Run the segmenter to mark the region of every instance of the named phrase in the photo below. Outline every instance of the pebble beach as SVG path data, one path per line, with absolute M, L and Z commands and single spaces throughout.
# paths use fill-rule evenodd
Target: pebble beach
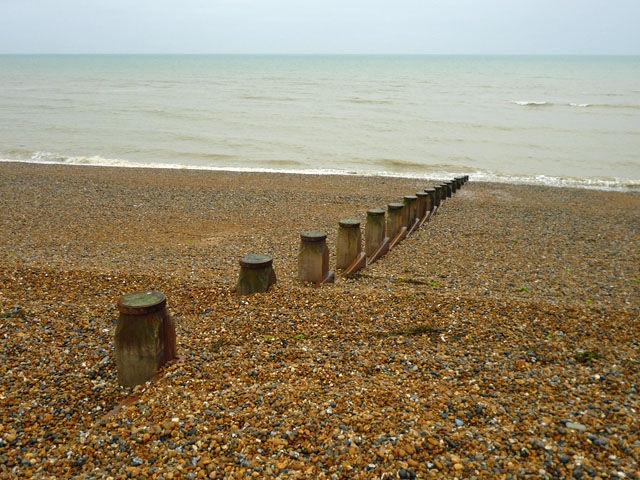
M 581 479 L 640 478 L 640 193 L 470 182 L 443 204 L 437 215 L 380 260 L 357 274 L 317 288 L 296 281 L 299 234 L 306 230 L 326 231 L 333 269 L 338 221 L 347 218 L 365 219 L 366 212 L 432 186 L 434 181 L 407 178 L 41 165 L 6 162 L 0 166 L 0 478 L 156 479 L 311 478 Z M 119 296 L 140 290 L 163 291 L 175 322 L 179 358 L 163 367 L 153 381 L 131 389 L 117 384 L 113 344 Z M 242 297 L 232 293 L 239 273 L 238 259 L 249 253 L 271 254 L 278 283 L 265 293 Z

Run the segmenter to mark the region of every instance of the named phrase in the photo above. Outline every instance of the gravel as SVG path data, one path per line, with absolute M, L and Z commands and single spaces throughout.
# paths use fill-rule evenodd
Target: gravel
M 0 420 L 0 478 L 637 478 L 640 453 L 639 419 L 640 203 L 640 194 L 469 182 L 431 221 L 358 276 L 316 288 L 295 281 L 298 234 L 307 229 L 326 229 L 332 250 L 340 218 L 364 218 L 367 209 L 382 206 L 431 183 L 420 179 L 150 170 L 1 163 L 0 168 Z M 161 290 L 176 321 L 180 359 L 163 367 L 157 380 L 129 390 L 117 386 L 113 353 L 117 296 L 141 289 Z M 239 298 L 232 293 L 240 257 L 251 252 L 272 254 L 279 283 L 268 293 Z

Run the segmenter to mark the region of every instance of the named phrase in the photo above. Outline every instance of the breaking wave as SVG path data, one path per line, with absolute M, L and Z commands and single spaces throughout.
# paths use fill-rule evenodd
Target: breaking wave
M 543 101 L 513 101 L 514 104 L 522 106 L 538 107 L 543 106 L 552 106 L 553 104 L 554 103 Z
M 129 168 L 180 169 L 216 171 L 253 172 L 300 174 L 315 175 L 344 175 L 377 176 L 404 178 L 416 178 L 428 180 L 443 180 L 462 175 L 469 175 L 471 181 L 527 185 L 535 185 L 570 188 L 583 188 L 600 190 L 640 192 L 640 180 L 627 179 L 612 177 L 567 177 L 543 175 L 510 175 L 451 165 L 425 165 L 417 171 L 400 171 L 353 169 L 305 169 L 300 162 L 285 160 L 277 160 L 268 163 L 276 167 L 240 167 L 144 162 L 104 158 L 100 156 L 79 156 L 65 157 L 49 152 L 36 152 L 28 159 L 14 159 L 0 158 L 0 162 L 11 162 L 84 166 L 95 166 Z M 409 162 L 395 162 L 402 166 L 417 165 Z

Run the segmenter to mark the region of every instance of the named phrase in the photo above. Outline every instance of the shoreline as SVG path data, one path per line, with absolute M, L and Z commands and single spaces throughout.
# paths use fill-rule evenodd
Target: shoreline
M 3 233 L 6 260 L 22 257 L 36 264 L 46 258 L 53 266 L 68 264 L 71 268 L 112 270 L 127 263 L 144 271 L 162 270 L 161 255 L 182 273 L 208 278 L 217 283 L 232 284 L 237 259 L 248 253 L 270 253 L 286 270 L 283 280 L 294 283 L 299 232 L 307 230 L 326 230 L 333 260 L 337 223 L 344 218 L 360 218 L 363 228 L 367 209 L 383 207 L 431 184 L 422 179 L 349 175 L 322 176 L 287 173 L 151 169 L 48 165 L 32 168 L 31 164 L 0 164 L 7 174 L 4 203 L 10 213 Z M 482 260 L 482 255 L 495 251 L 490 258 L 500 264 L 511 257 L 517 265 L 531 255 L 544 257 L 544 248 L 559 250 L 559 263 L 567 262 L 569 271 L 580 255 L 610 272 L 606 259 L 624 263 L 618 252 L 624 246 L 626 258 L 640 261 L 640 255 L 634 251 L 634 223 L 640 222 L 636 208 L 640 207 L 640 197 L 637 193 L 476 182 L 471 181 L 458 197 L 464 199 L 455 210 L 465 225 L 452 229 L 453 225 L 433 223 L 433 232 L 418 232 L 428 244 L 429 235 L 446 234 L 443 260 L 449 261 L 448 251 L 474 252 L 476 269 L 485 277 L 496 269 Z M 618 278 L 610 278 L 611 286 L 600 280 L 593 268 L 579 267 L 589 274 L 583 288 L 597 292 L 591 285 L 632 296 L 628 286 Z M 20 191 L 12 193 L 11 173 L 32 192 L 31 204 L 19 205 Z M 527 275 L 539 282 L 545 281 L 540 270 L 540 257 L 520 274 L 506 275 L 514 280 Z M 574 285 L 547 259 L 546 273 L 559 285 Z M 416 246 L 429 265 L 439 263 L 438 256 L 425 244 Z M 25 233 L 15 221 L 19 217 L 27 228 L 29 251 L 17 240 Z M 477 287 L 475 278 L 466 271 L 464 285 L 473 293 Z M 506 292 L 494 278 L 488 291 Z M 624 280 L 632 284 L 634 271 L 627 265 Z M 411 266 L 408 270 L 428 275 L 428 268 Z M 24 220 L 34 216 L 43 222 L 26 226 Z M 58 243 L 66 243 L 64 254 L 51 248 Z M 23 255 L 6 255 L 10 246 L 16 247 Z M 483 252 L 487 240 L 501 242 Z M 191 258 L 191 268 L 179 259 L 183 254 Z M 402 278 L 400 268 L 386 267 Z M 217 251 L 213 258 L 208 258 L 207 250 Z M 616 248 L 606 244 L 606 238 L 615 243 Z M 522 250 L 518 244 L 525 241 L 529 244 Z M 509 245 L 504 237 L 509 236 L 514 245 Z M 452 207 L 446 201 L 443 212 Z M 518 257 L 511 251 L 518 246 Z M 484 225 L 475 225 L 481 217 Z M 529 230 L 526 224 L 538 225 Z
M 342 217 L 363 219 L 367 209 L 383 206 L 426 186 L 422 179 L 83 167 L 0 162 L 0 353 L 0 478 L 84 476 L 122 478 L 341 478 L 516 478 L 607 478 L 622 473 L 632 479 L 640 456 L 640 366 L 639 194 L 633 193 L 470 182 L 444 204 L 441 213 L 358 277 L 315 289 L 296 282 L 298 237 L 302 230 L 327 230 L 333 269 L 337 224 Z M 165 366 L 158 380 L 130 390 L 117 386 L 113 349 L 117 297 L 144 288 L 163 292 L 176 323 L 179 361 Z M 238 258 L 251 251 L 273 255 L 278 282 L 268 293 L 239 298 L 231 292 L 238 275 Z M 104 416 L 133 394 L 134 400 L 111 417 Z
M 265 167 L 228 167 L 203 166 L 172 163 L 160 163 L 140 162 L 110 159 L 105 159 L 101 157 L 77 157 L 78 161 L 44 161 L 34 160 L 0 159 L 0 163 L 24 163 L 38 165 L 53 165 L 83 167 L 123 168 L 163 170 L 184 170 L 222 172 L 306 175 L 333 176 L 354 176 L 430 180 L 442 180 L 468 174 L 473 182 L 528 186 L 545 186 L 557 188 L 570 188 L 619 192 L 626 193 L 640 193 L 640 179 L 564 177 L 540 174 L 526 174 L 510 175 L 476 171 L 470 174 L 471 169 L 460 169 L 443 172 L 425 173 L 411 173 L 365 170 L 354 171 L 350 170 L 318 169 L 308 170 L 286 169 L 277 169 Z

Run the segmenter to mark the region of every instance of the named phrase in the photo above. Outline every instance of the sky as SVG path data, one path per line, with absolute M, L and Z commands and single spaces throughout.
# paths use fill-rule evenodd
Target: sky
M 302 54 L 608 54 L 640 55 L 640 0 L 104 0 L 0 0 L 0 53 L 139 53 Z

